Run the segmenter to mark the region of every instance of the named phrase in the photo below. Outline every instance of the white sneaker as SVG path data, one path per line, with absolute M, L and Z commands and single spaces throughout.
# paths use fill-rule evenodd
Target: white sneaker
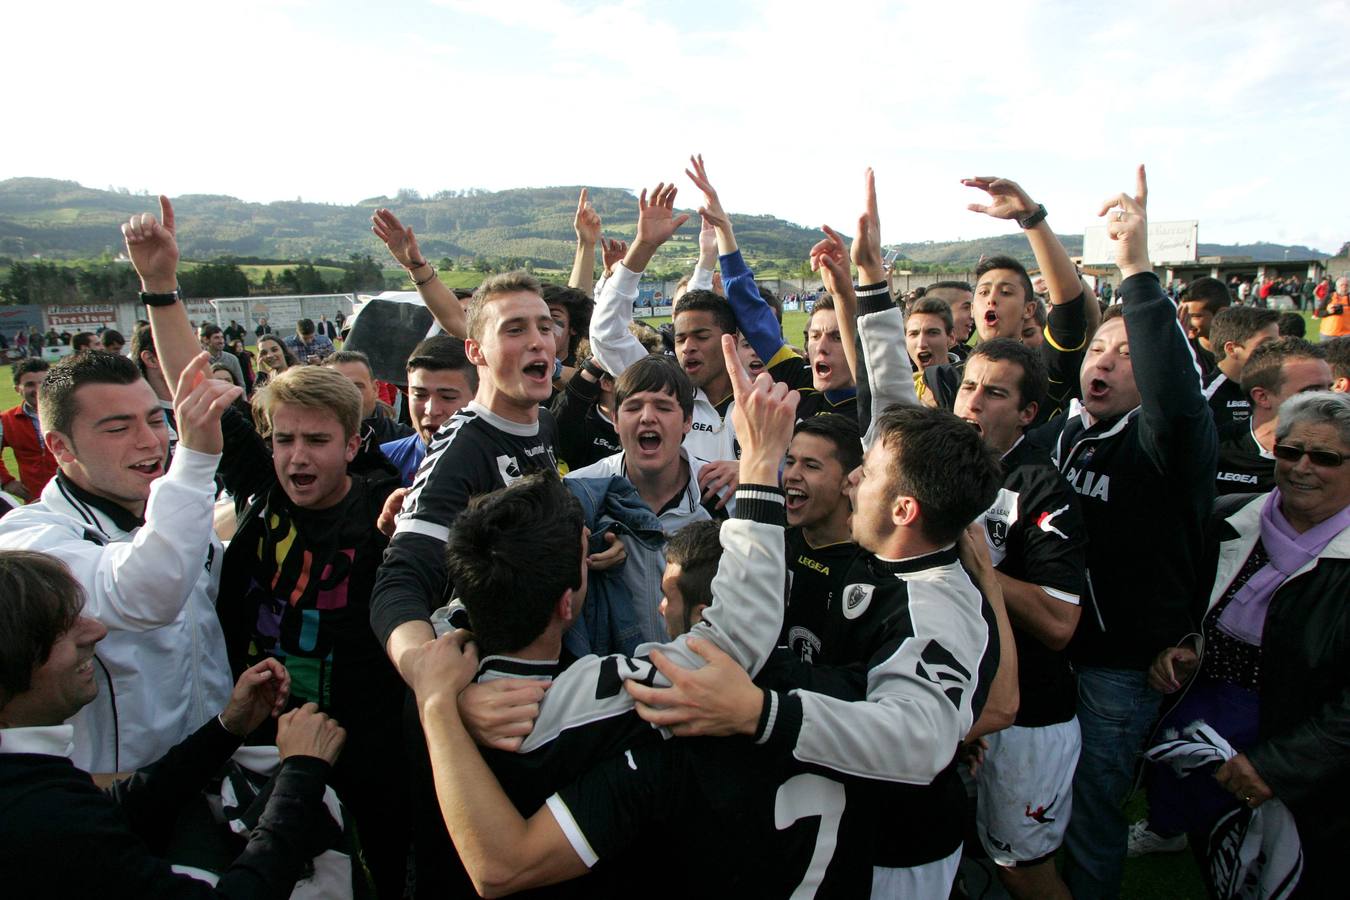
M 1128 832 L 1127 857 L 1133 858 L 1154 853 L 1168 853 L 1179 852 L 1186 849 L 1188 845 L 1187 836 L 1184 832 L 1173 837 L 1163 837 L 1151 831 L 1147 820 L 1141 820 L 1131 825 Z

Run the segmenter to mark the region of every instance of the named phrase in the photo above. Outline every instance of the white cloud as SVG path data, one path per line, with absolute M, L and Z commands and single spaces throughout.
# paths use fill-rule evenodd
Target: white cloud
M 230 5 L 147 0 L 131 8 L 92 2 L 25 4 L 8 13 L 3 70 L 14 121 L 28 123 L 0 160 L 0 176 L 39 175 L 156 190 L 227 193 L 261 201 L 296 197 L 344 202 L 394 190 L 577 184 L 631 187 L 681 176 L 681 204 L 698 202 L 681 173 L 688 152 L 702 151 L 730 208 L 851 229 L 860 206 L 862 168 L 876 166 L 887 240 L 944 239 L 1008 232 L 1009 226 L 966 212 L 961 175 L 992 173 L 1016 177 L 1049 208 L 1057 230 L 1079 231 L 1105 194 L 1130 186 L 1137 161 L 1151 164 L 1155 217 L 1200 219 L 1202 241 L 1258 240 L 1278 233 L 1332 250 L 1350 235 L 1324 184 L 1343 168 L 1350 68 L 1328 63 L 1327 37 L 1350 32 L 1350 3 L 1142 2 L 1126 9 L 1032 0 L 943 3 L 858 0 L 667 4 L 640 0 L 394 0 L 378 9 L 345 2 L 241 0 Z

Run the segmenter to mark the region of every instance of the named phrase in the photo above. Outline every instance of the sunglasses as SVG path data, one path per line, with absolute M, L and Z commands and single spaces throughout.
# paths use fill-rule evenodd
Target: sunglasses
M 1324 468 L 1332 468 L 1339 467 L 1346 459 L 1339 453 L 1328 450 L 1310 450 L 1286 444 L 1275 444 L 1274 453 L 1277 459 L 1292 463 L 1298 463 L 1305 454 L 1312 464 Z

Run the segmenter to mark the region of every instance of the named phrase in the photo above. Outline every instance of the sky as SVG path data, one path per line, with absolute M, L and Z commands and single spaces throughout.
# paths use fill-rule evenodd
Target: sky
M 1010 232 L 1016 227 L 965 210 L 983 196 L 958 181 L 974 174 L 1013 178 L 1046 207 L 1055 230 L 1072 234 L 1093 222 L 1104 198 L 1133 187 L 1135 165 L 1148 164 L 1152 220 L 1199 219 L 1201 242 L 1305 244 L 1332 253 L 1350 238 L 1345 192 L 1350 151 L 1350 2 L 1343 0 L 1136 2 L 783 0 L 618 0 L 275 0 L 98 2 L 47 0 L 8 7 L 0 62 L 10 122 L 0 155 L 0 177 L 39 176 L 161 193 L 224 193 L 251 201 L 304 200 L 345 203 L 398 191 L 584 185 L 634 189 L 676 179 L 680 206 L 697 207 L 699 194 L 682 173 L 689 153 L 701 152 L 726 209 L 853 231 L 863 200 L 863 169 L 875 167 L 885 242 L 966 239 Z

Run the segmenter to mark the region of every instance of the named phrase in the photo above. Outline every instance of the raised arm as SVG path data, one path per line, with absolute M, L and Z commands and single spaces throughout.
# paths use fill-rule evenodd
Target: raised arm
M 640 279 L 655 252 L 689 219 L 687 214 L 673 214 L 676 187 L 659 183 L 652 191 L 649 199 L 645 188 L 640 195 L 637 233 L 622 262 L 615 264 L 612 274 L 604 280 L 592 316 L 589 337 L 594 358 L 603 369 L 617 379 L 628 366 L 648 355 L 641 342 L 627 330 L 633 319 L 633 303 L 637 298 Z
M 988 194 L 988 204 L 970 203 L 967 209 L 999 219 L 1016 221 L 1023 229 L 1045 281 L 1051 304 L 1069 303 L 1083 294 L 1077 268 L 1046 220 L 1042 206 L 1035 202 L 1015 181 L 994 176 L 979 176 L 961 180 L 964 185 L 982 190 Z
M 786 357 L 796 355 L 783 339 L 781 328 L 771 308 L 764 302 L 752 272 L 739 251 L 730 219 L 721 205 L 718 193 L 709 180 L 701 155 L 691 157 L 691 169 L 686 170 L 687 175 L 704 194 L 704 204 L 699 211 L 704 223 L 711 223 L 716 239 L 724 289 L 738 327 L 770 372 Z
M 595 249 L 601 235 L 601 220 L 588 199 L 588 189 L 582 188 L 574 220 L 574 228 L 576 235 L 576 250 L 568 286 L 579 290 L 588 295 L 592 295 L 594 284 Z
M 421 252 L 412 228 L 402 224 L 391 210 L 380 208 L 372 217 L 372 231 L 386 246 L 393 257 L 408 273 L 425 305 L 442 329 L 452 336 L 463 339 L 467 336 L 467 324 L 463 307 L 453 293 L 440 279 L 436 271 Z
M 134 215 L 122 228 L 128 254 L 141 281 L 141 291 L 148 294 L 167 295 L 177 292 L 177 267 L 179 260 L 179 250 L 176 240 L 176 217 L 169 197 L 161 195 L 159 199 L 161 217 L 158 221 L 150 214 Z M 166 306 L 147 305 L 157 355 L 167 383 L 174 386 L 191 361 L 202 351 L 182 303 L 172 303 Z

